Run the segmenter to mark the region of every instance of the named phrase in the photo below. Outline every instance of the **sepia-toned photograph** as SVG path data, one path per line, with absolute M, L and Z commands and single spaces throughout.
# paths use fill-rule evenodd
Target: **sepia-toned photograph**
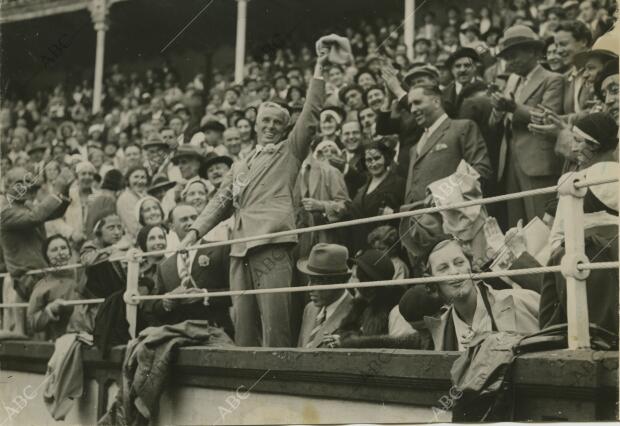
M 619 422 L 619 105 L 620 5 L 614 0 L 0 0 L 0 426 L 332 425 Z

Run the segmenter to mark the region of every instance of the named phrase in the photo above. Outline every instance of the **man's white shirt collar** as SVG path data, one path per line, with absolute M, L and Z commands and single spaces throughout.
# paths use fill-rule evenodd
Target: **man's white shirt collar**
M 429 127 L 426 130 L 427 134 L 426 136 L 427 138 L 431 136 L 437 129 L 448 117 L 446 113 L 444 113 Z

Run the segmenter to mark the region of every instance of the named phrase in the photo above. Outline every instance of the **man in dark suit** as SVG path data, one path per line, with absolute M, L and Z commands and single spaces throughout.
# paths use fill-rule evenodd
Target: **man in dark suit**
M 208 320 L 215 326 L 221 327 L 229 336 L 234 337 L 234 330 L 229 313 L 231 302 L 230 297 L 218 297 L 209 299 L 206 307 L 204 303 L 205 289 L 209 291 L 229 291 L 228 273 L 229 265 L 229 246 L 223 247 L 204 248 L 189 251 L 186 256 L 177 252 L 158 265 L 155 286 L 155 294 L 172 294 L 197 293 L 197 299 L 172 299 L 149 301 L 145 302 L 144 310 L 160 324 L 174 324 L 191 319 Z M 184 238 L 198 214 L 195 208 L 190 205 L 179 204 L 170 213 L 172 227 L 180 239 Z
M 333 290 L 313 291 L 309 293 L 311 300 L 305 307 L 297 347 L 315 348 L 320 346 L 324 336 L 331 334 L 341 326 L 342 321 L 351 311 L 353 298 L 348 290 L 337 289 Z M 297 263 L 297 269 L 309 277 L 309 285 L 327 285 L 347 282 L 351 275 L 350 271 L 347 265 L 348 251 L 346 247 L 334 244 L 319 243 L 315 245 L 307 259 L 300 259 Z
M 442 103 L 445 111 L 450 118 L 456 118 L 462 99 L 462 95 L 463 88 L 479 79 L 477 75 L 477 67 L 480 61 L 478 53 L 473 48 L 462 48 L 451 54 L 446 61 L 446 65 L 450 70 L 454 80 L 444 88 L 442 92 Z
M 498 179 L 504 179 L 505 194 L 556 185 L 561 169 L 561 160 L 554 152 L 555 138 L 534 133 L 527 128 L 531 121 L 535 124 L 531 112 L 541 105 L 556 113 L 560 113 L 562 106 L 562 76 L 546 70 L 538 63 L 544 44 L 530 28 L 522 25 L 516 25 L 506 30 L 499 56 L 506 60 L 507 71 L 513 73 L 509 78 L 503 93 L 496 92 L 491 95 L 494 109 L 491 119 L 498 123 L 503 121 L 505 130 L 499 154 L 498 167 Z M 546 203 L 556 195 L 550 194 L 533 197 L 529 197 L 508 201 L 508 218 L 509 226 L 515 226 L 522 217 L 527 223 L 536 216 L 543 217 Z
M 410 151 L 410 159 L 405 196 L 405 204 L 423 202 L 426 197 L 426 189 L 429 184 L 450 175 L 455 172 L 460 162 L 464 160 L 478 172 L 483 182 L 491 177 L 491 166 L 485 143 L 476 124 L 470 120 L 454 120 L 449 118 L 442 107 L 441 94 L 437 86 L 427 85 L 416 85 L 409 92 L 408 96 L 412 114 L 418 125 L 426 130 Z

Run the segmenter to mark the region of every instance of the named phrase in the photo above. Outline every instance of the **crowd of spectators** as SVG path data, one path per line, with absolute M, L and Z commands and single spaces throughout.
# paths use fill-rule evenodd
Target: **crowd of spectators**
M 526 334 L 566 321 L 565 280 L 561 274 L 532 275 L 526 279 L 460 280 L 407 289 L 403 286 L 207 298 L 208 292 L 385 280 L 560 263 L 563 252 L 564 209 L 554 193 L 409 218 L 228 245 L 185 251 L 188 246 L 369 217 L 550 186 L 572 173 L 595 178 L 617 173 L 618 113 L 618 35 L 613 28 L 614 2 L 595 0 L 557 2 L 514 0 L 506 8 L 448 9 L 444 23 L 430 10 L 416 28 L 413 61 L 409 61 L 400 23 L 377 18 L 319 40 L 316 47 L 283 48 L 246 61 L 244 83 L 234 85 L 231 73 L 216 71 L 183 83 L 170 63 L 143 73 L 124 73 L 122 65 L 111 65 L 104 74 L 104 95 L 100 111 L 92 115 L 93 90 L 88 80 L 69 88 L 61 85 L 28 99 L 3 99 L 0 108 L 2 209 L 0 216 L 1 268 L 10 274 L 3 282 L 3 301 L 29 301 L 27 311 L 5 310 L 3 328 L 51 341 L 69 330 L 89 331 L 100 348 L 127 341 L 123 295 L 127 280 L 126 263 L 117 259 L 133 247 L 145 252 L 168 249 L 171 253 L 141 258 L 139 284 L 141 294 L 195 293 L 195 298 L 141 302 L 138 328 L 202 318 L 223 329 L 241 346 L 382 346 L 461 351 L 476 332 L 501 330 Z M 610 243 L 618 234 L 618 199 L 614 184 L 589 189 L 585 203 L 586 251 L 592 261 L 618 260 L 617 245 Z M 594 272 L 588 279 L 590 321 L 615 333 L 618 329 L 618 270 Z M 105 298 L 103 305 L 66 306 L 63 299 Z M 25 275 L 27 271 L 50 266 L 55 268 L 45 275 Z M 76 261 L 83 265 L 78 270 L 62 268 Z

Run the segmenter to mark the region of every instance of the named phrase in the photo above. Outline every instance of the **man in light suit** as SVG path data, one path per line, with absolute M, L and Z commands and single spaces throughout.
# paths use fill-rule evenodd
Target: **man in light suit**
M 341 326 L 342 320 L 351 312 L 353 296 L 346 290 L 339 289 L 335 290 L 312 291 L 309 293 L 311 300 L 305 307 L 297 347 L 315 348 L 321 345 L 324 336 L 330 335 Z M 309 277 L 309 285 L 327 285 L 347 282 L 351 275 L 350 271 L 347 265 L 348 251 L 346 247 L 334 244 L 319 243 L 313 247 L 308 258 L 298 260 L 297 265 L 298 270 Z
M 438 316 L 425 316 L 424 320 L 431 334 L 435 351 L 464 351 L 473 337 L 478 333 L 496 331 L 507 331 L 525 335 L 539 331 L 538 316 L 540 295 L 534 291 L 521 289 L 495 290 L 483 282 L 475 282 L 470 279 L 455 280 L 429 285 L 429 290 L 437 292 L 448 308 Z M 471 274 L 471 262 L 456 239 L 439 239 L 428 255 L 427 270 L 433 276 Z
M 266 234 L 295 229 L 293 198 L 295 183 L 302 163 L 307 156 L 311 139 L 315 133 L 325 94 L 325 83 L 323 79 L 323 68 L 328 56 L 328 48 L 321 48 L 303 109 L 296 123 L 285 139 L 285 133 L 290 117 L 287 110 L 274 102 L 264 102 L 259 106 L 255 128 L 257 135 L 257 146 L 245 159 L 234 164 L 215 195 L 199 216 L 180 247 L 186 247 L 194 243 L 220 222 L 234 213 L 233 239 Z M 235 244 L 231 248 L 230 282 L 232 290 L 290 287 L 292 278 L 293 262 L 290 251 L 297 241 L 296 235 L 287 236 Z M 293 344 L 290 324 L 291 294 L 269 294 L 237 296 L 233 298 L 235 317 L 235 340 L 239 346 L 289 347 Z M 324 40 L 330 42 L 328 35 Z
M 495 92 L 490 95 L 494 110 L 490 119 L 497 123 L 504 121 L 504 136 L 500 149 L 498 165 L 498 179 L 503 179 L 504 193 L 510 193 L 540 188 L 555 185 L 560 174 L 562 161 L 555 153 L 555 138 L 534 133 L 527 127 L 532 121 L 531 111 L 539 109 L 541 105 L 556 113 L 560 113 L 562 106 L 562 76 L 546 70 L 538 63 L 544 44 L 530 28 L 522 25 L 516 25 L 505 30 L 501 51 L 497 54 L 506 60 L 506 71 L 513 73 L 509 78 L 503 93 Z M 550 194 L 508 201 L 508 222 L 510 227 L 515 226 L 520 218 L 528 222 L 536 216 L 543 217 L 546 203 L 556 195 Z
M 231 302 L 230 297 L 219 297 L 210 299 L 205 307 L 203 289 L 210 291 L 228 291 L 229 247 L 212 247 L 190 250 L 187 254 L 187 261 L 178 252 L 167 258 L 158 265 L 155 286 L 155 294 L 197 293 L 197 299 L 172 299 L 149 301 L 144 302 L 144 311 L 155 320 L 156 324 L 175 324 L 189 319 L 206 320 L 211 321 L 213 326 L 221 327 L 230 337 L 234 336 L 234 330 L 229 313 Z M 180 239 L 184 238 L 198 214 L 194 206 L 179 203 L 170 213 L 172 227 Z M 192 281 L 183 281 L 190 276 Z
M 410 158 L 405 197 L 405 204 L 422 203 L 426 197 L 426 187 L 431 183 L 448 176 L 455 172 L 460 161 L 464 160 L 478 172 L 483 183 L 491 177 L 491 166 L 485 143 L 476 124 L 470 120 L 454 120 L 449 118 L 442 107 L 441 94 L 436 85 L 415 85 L 409 92 L 408 98 L 412 114 L 418 126 L 426 129 L 416 144 L 410 150 Z M 409 205 L 407 209 L 413 207 Z

